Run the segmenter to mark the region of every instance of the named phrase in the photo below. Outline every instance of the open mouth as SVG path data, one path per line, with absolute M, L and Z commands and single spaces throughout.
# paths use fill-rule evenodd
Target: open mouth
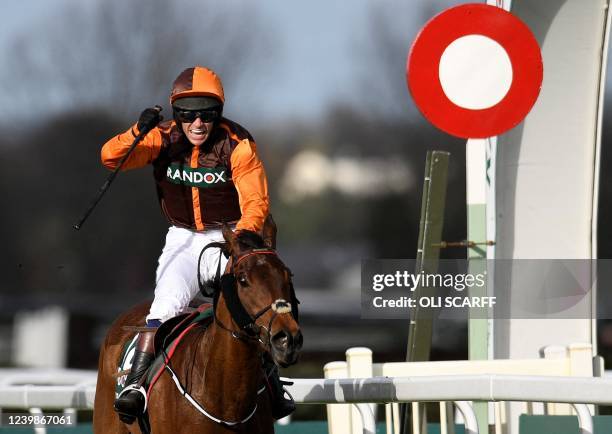
M 205 129 L 189 129 L 189 133 L 196 136 L 202 136 L 206 135 L 208 131 Z

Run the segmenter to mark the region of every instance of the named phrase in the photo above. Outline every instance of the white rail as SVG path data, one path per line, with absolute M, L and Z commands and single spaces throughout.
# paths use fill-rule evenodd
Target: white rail
M 612 405 L 612 378 L 571 377 L 481 374 L 479 375 L 457 375 L 406 377 L 377 377 L 362 379 L 292 379 L 294 385 L 288 388 L 297 402 L 314 404 L 368 402 L 377 403 L 425 401 L 514 401 L 597 404 Z
M 344 379 L 292 379 L 294 385 L 286 387 L 299 404 L 423 402 L 430 401 L 454 401 L 463 414 L 466 421 L 466 432 L 478 432 L 471 425 L 471 408 L 460 401 L 518 401 L 568 403 L 573 404 L 577 412 L 582 434 L 592 433 L 592 419 L 586 404 L 612 405 L 612 378 L 567 377 L 481 374 L 477 375 L 448 375 L 409 377 L 383 377 Z M 62 408 L 83 409 L 93 409 L 95 390 L 95 372 L 83 373 L 58 373 L 52 378 L 39 373 L 18 372 L 10 375 L 0 370 L 0 408 L 31 408 L 54 409 Z M 358 405 L 359 410 L 364 418 L 364 432 L 371 432 L 373 420 L 370 407 Z M 67 382 L 73 384 L 58 385 Z

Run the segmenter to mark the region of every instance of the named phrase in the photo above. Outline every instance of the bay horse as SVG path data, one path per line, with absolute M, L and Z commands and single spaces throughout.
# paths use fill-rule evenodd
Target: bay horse
M 207 328 L 195 327 L 184 336 L 170 362 L 177 380 L 168 372 L 162 373 L 149 395 L 147 407 L 152 434 L 211 433 L 274 433 L 268 393 L 261 393 L 265 380 L 262 369 L 262 355 L 267 352 L 276 364 L 285 367 L 295 363 L 302 344 L 302 335 L 298 324 L 285 299 L 294 301 L 290 270 L 281 262 L 274 249 L 276 228 L 269 218 L 264 226 L 263 238 L 251 232 L 237 236 L 226 226 L 222 230 L 230 255 L 224 278 L 234 279 L 235 296 L 227 297 L 225 290 L 216 294 L 214 321 Z M 113 409 L 119 358 L 126 341 L 134 336 L 129 326 L 143 325 L 151 303 L 146 303 L 135 307 L 118 318 L 112 325 L 101 348 L 94 408 L 93 429 L 96 434 L 142 433 L 138 423 L 124 424 Z M 251 322 L 246 328 L 237 317 L 235 303 L 240 304 Z M 182 396 L 175 381 L 182 385 L 187 395 Z M 188 402 L 188 396 L 196 403 Z

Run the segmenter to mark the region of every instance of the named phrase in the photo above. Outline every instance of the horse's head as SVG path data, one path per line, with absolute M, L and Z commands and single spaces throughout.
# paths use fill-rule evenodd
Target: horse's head
M 290 271 L 279 258 L 274 250 L 276 227 L 270 217 L 264 225 L 263 238 L 253 232 L 243 230 L 237 237 L 227 226 L 223 230 L 223 235 L 229 247 L 231 257 L 229 273 L 222 278 L 222 293 L 233 320 L 242 331 L 259 340 L 265 351 L 269 351 L 275 362 L 281 366 L 285 367 L 297 362 L 297 355 L 303 344 L 303 338 L 297 320 L 297 300 L 293 291 Z

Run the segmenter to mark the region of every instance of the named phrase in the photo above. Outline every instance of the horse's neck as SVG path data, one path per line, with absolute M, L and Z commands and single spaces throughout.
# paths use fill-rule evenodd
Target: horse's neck
M 235 337 L 228 331 L 213 323 L 208 331 L 206 338 L 200 339 L 198 351 L 204 364 L 202 368 L 204 387 L 199 391 L 205 407 L 210 407 L 218 417 L 230 420 L 244 418 L 251 412 L 254 407 L 262 378 L 261 363 L 258 342 L 251 340 L 245 341 Z M 226 326 L 231 325 L 231 319 L 224 305 L 220 303 L 217 309 L 217 318 Z

